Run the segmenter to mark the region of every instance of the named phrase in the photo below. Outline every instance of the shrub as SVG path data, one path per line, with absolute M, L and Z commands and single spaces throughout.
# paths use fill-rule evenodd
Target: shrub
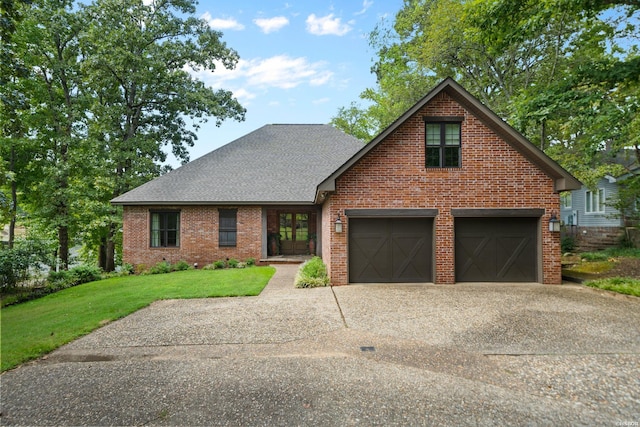
M 163 261 L 158 263 L 149 269 L 149 273 L 152 274 L 163 274 L 171 272 L 171 265 L 168 261 Z
M 173 271 L 182 271 L 189 270 L 191 267 L 189 263 L 188 264 L 185 260 L 181 260 L 174 264 L 173 267 Z
M 99 280 L 103 279 L 102 278 L 102 273 L 103 273 L 101 268 L 93 265 L 81 265 L 73 268 L 69 271 L 75 280 L 75 284 L 81 284 Z
M 255 258 L 248 258 L 245 262 L 246 266 L 253 266 L 257 263 L 256 262 Z
M 239 261 L 235 259 L 229 259 L 227 263 L 229 268 L 237 268 Z
M 326 266 L 320 257 L 316 256 L 302 264 L 297 273 L 295 281 L 295 286 L 299 288 L 306 288 L 327 286 L 329 283 L 329 279 L 327 273 Z
M 242 262 L 238 262 L 237 266 L 235 267 L 239 269 L 246 268 L 246 263 Z
M 575 240 L 572 236 L 567 236 L 561 239 L 561 249 L 562 253 L 573 252 L 576 246 L 575 244 Z
M 47 280 L 48 286 L 51 290 L 57 290 L 72 286 L 76 283 L 77 277 L 69 270 L 53 271 L 53 270 L 49 272 Z
M 224 260 L 219 260 L 214 262 L 214 267 L 217 269 L 224 269 L 226 266 L 226 264 Z
M 206 270 L 215 270 L 216 268 L 216 267 L 215 263 L 211 263 L 206 265 L 201 269 Z
M 16 287 L 22 283 L 31 279 L 31 272 L 39 270 L 41 264 L 48 264 L 51 260 L 48 254 L 49 249 L 46 242 L 35 240 L 17 240 L 13 249 L 0 249 L 0 289 Z

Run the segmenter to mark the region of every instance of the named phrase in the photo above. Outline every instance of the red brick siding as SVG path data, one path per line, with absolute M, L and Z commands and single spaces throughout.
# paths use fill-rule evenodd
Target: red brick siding
M 125 206 L 123 216 L 123 261 L 137 266 L 141 265 L 150 266 L 164 260 L 174 263 L 180 260 L 185 260 L 190 264 L 197 263 L 200 267 L 220 259 L 233 258 L 242 261 L 252 257 L 257 260 L 261 258 L 262 238 L 262 207 L 243 207 L 225 206 L 219 208 L 237 208 L 237 247 L 218 247 L 218 224 L 219 220 L 218 207 L 206 206 Z M 150 212 L 164 209 L 180 210 L 180 248 L 150 248 Z
M 450 284 L 455 282 L 454 259 L 454 219 L 451 214 L 451 208 L 543 208 L 546 212 L 541 221 L 542 264 L 543 270 L 541 282 L 551 284 L 561 283 L 560 244 L 559 234 L 549 233 L 547 224 L 552 211 L 559 212 L 559 195 L 554 194 L 554 181 L 535 166 L 469 112 L 442 92 L 402 125 L 336 181 L 336 191 L 327 202 L 323 210 L 324 237 L 323 256 L 330 269 L 332 284 L 343 285 L 348 283 L 347 253 L 348 219 L 344 217 L 344 209 L 357 208 L 435 208 L 440 211 L 435 220 L 435 283 Z M 462 167 L 447 169 L 426 169 L 424 154 L 424 116 L 455 116 L 464 117 L 462 124 Z M 345 232 L 340 235 L 326 228 L 336 219 L 339 210 L 346 225 Z

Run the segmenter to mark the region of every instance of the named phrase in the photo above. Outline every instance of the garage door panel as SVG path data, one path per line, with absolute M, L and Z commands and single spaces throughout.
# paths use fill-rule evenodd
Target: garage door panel
M 354 272 L 359 278 L 370 280 L 379 277 L 384 277 L 391 274 L 391 265 L 390 261 L 386 255 L 388 251 L 389 241 L 387 237 L 378 233 L 373 234 L 372 233 L 354 233 L 355 238 L 353 242 L 354 247 L 352 253 L 353 258 L 352 262 L 356 269 Z
M 394 233 L 392 236 L 392 256 L 391 258 L 393 262 L 392 279 L 399 281 L 413 282 L 414 281 L 424 281 L 425 277 L 430 277 L 430 263 L 423 261 L 431 257 L 430 238 L 429 240 L 423 235 L 422 237 L 413 235 Z
M 537 218 L 457 218 L 455 226 L 456 232 L 456 281 L 527 282 L 536 280 L 537 236 Z
M 351 282 L 420 282 L 431 281 L 432 236 L 433 218 L 354 218 L 349 221 L 349 276 Z

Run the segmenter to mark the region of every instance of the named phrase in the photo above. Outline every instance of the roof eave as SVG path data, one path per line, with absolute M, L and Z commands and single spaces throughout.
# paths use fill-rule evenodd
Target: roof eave
M 138 201 L 118 201 L 112 200 L 110 204 L 117 206 L 223 206 L 258 206 L 287 206 L 289 205 L 294 206 L 307 205 L 311 206 L 317 204 L 313 201 L 173 201 L 169 200 L 161 201 L 146 201 L 142 200 Z

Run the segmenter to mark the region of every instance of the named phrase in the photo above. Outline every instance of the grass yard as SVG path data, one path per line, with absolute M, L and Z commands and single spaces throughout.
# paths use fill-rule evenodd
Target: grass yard
M 242 269 L 214 270 L 191 270 L 158 275 L 128 276 L 108 279 L 89 283 L 66 289 L 39 299 L 0 309 L 0 339 L 1 371 L 7 370 L 27 361 L 35 359 L 114 320 L 121 318 L 146 306 L 157 300 L 258 295 L 276 271 L 273 267 L 253 267 Z

